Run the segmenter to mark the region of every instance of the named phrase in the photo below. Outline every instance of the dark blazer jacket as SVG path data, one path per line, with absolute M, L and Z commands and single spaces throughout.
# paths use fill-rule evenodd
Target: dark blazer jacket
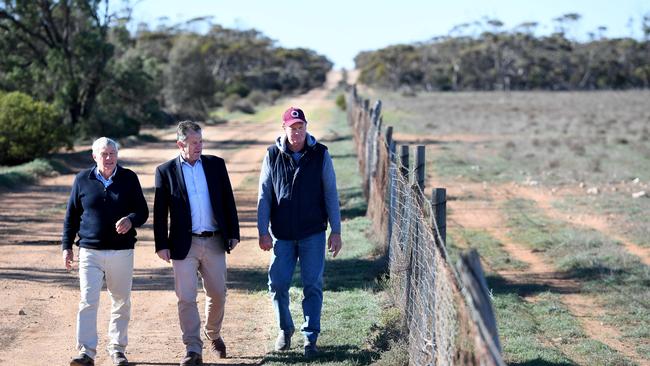
M 177 157 L 157 167 L 155 177 L 154 219 L 153 223 L 154 229 L 155 248 L 156 252 L 168 248 L 172 259 L 181 260 L 186 257 L 191 245 L 191 213 L 180 158 Z M 240 239 L 238 217 L 233 192 L 224 160 L 220 157 L 209 155 L 200 155 L 205 174 L 214 215 L 223 239 Z

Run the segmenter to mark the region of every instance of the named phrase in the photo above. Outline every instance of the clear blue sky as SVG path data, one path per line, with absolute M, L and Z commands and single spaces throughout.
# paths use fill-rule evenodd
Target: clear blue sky
M 650 0 L 453 0 L 449 1 L 427 0 L 329 0 L 325 1 L 287 0 L 135 0 L 133 7 L 134 22 L 144 22 L 154 26 L 159 23 L 161 17 L 167 17 L 166 24 L 172 24 L 200 16 L 213 16 L 213 22 L 228 27 L 243 29 L 255 28 L 284 47 L 303 47 L 312 49 L 326 56 L 335 63 L 335 67 L 353 68 L 353 57 L 361 50 L 373 50 L 393 44 L 425 41 L 435 36 L 444 35 L 455 25 L 480 20 L 486 17 L 498 19 L 505 23 L 505 28 L 510 29 L 523 22 L 534 21 L 539 23 L 537 34 L 546 34 L 554 30 L 554 18 L 571 12 L 583 15 L 570 34 L 585 40 L 588 32 L 594 31 L 601 25 L 607 27 L 606 37 L 641 36 L 641 21 L 643 14 L 650 13 Z M 110 0 L 111 10 L 117 10 L 123 3 L 119 0 Z

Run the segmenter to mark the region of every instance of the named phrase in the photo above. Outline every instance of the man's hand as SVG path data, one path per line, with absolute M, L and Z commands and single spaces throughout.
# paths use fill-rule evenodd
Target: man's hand
M 70 271 L 72 268 L 73 259 L 74 255 L 72 249 L 67 249 L 63 250 L 62 255 L 64 261 L 64 265 L 66 269 L 66 270 Z
M 259 238 L 259 246 L 262 250 L 267 251 L 271 250 L 273 247 L 273 242 L 271 237 L 270 234 L 264 234 L 266 235 L 261 235 Z
M 228 243 L 229 249 L 229 251 L 234 249 L 237 245 L 239 242 L 239 240 L 237 239 L 229 239 Z
M 132 224 L 129 218 L 128 217 L 124 217 L 117 221 L 115 225 L 116 229 L 117 234 L 126 234 L 132 228 Z
M 159 257 L 160 258 L 168 263 L 170 262 L 170 250 L 168 249 L 163 249 L 156 252 Z
M 335 257 L 337 256 L 342 247 L 342 242 L 341 235 L 338 233 L 331 233 L 329 237 L 327 246 L 330 253 L 332 253 L 332 256 Z

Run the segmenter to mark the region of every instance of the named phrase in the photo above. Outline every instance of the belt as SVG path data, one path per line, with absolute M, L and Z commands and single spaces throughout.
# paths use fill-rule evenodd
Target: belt
M 192 233 L 191 235 L 196 237 L 205 238 L 216 236 L 219 234 L 219 231 L 204 231 L 200 233 Z

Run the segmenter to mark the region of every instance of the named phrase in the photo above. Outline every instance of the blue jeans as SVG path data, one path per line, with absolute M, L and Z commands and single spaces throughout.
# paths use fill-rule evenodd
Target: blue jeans
M 301 328 L 302 334 L 310 344 L 315 344 L 320 330 L 320 320 L 323 298 L 323 275 L 325 259 L 325 231 L 312 235 L 300 240 L 286 240 L 274 239 L 273 253 L 269 270 L 269 289 L 273 303 L 276 319 L 280 329 L 285 332 L 294 332 L 294 326 L 289 307 L 290 303 L 289 290 L 296 263 L 299 259 L 303 294 L 302 306 L 304 321 Z

